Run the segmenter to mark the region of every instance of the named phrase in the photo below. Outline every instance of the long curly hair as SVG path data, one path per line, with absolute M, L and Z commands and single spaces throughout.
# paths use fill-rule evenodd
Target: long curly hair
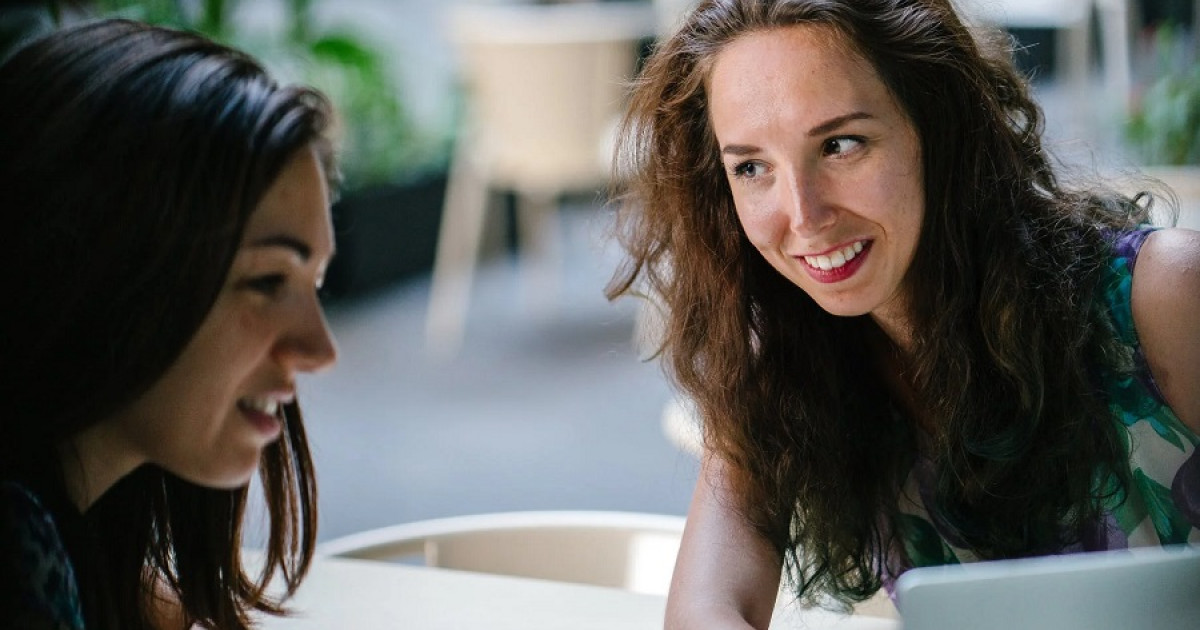
M 0 184 L 12 261 L 2 273 L 11 308 L 5 307 L 0 332 L 4 354 L 0 393 L 6 404 L 0 419 L 0 479 L 18 481 L 36 489 L 53 512 L 76 574 L 87 628 L 151 628 L 154 592 L 177 596 L 190 623 L 221 629 L 247 628 L 252 610 L 282 613 L 280 599 L 265 590 L 270 578 L 282 573 L 285 597 L 297 588 L 314 554 L 317 518 L 316 481 L 299 406 L 285 405 L 283 435 L 261 453 L 259 478 L 269 514 L 268 537 L 260 574 L 242 564 L 242 531 L 249 490 L 201 488 L 149 463 L 119 480 L 82 515 L 68 503 L 57 446 L 136 400 L 173 364 L 211 309 L 228 274 L 247 221 L 289 158 L 313 145 L 333 175 L 332 149 L 324 135 L 333 115 L 327 99 L 309 88 L 277 85 L 253 58 L 196 35 L 118 19 L 66 28 L 26 45 L 0 66 Z
M 1121 471 L 1122 450 L 1096 379 L 1102 370 L 1130 370 L 1130 354 L 1115 338 L 1096 285 L 1111 253 L 1108 233 L 1147 221 L 1149 204 L 1108 191 L 1072 190 L 1059 182 L 1041 145 L 1042 114 L 1011 62 L 1010 40 L 965 26 L 947 0 L 705 0 L 692 10 L 678 31 L 655 48 L 634 85 L 614 160 L 620 205 L 616 232 L 630 255 L 607 287 L 609 299 L 628 294 L 651 296 L 665 312 L 660 351 L 668 374 L 695 402 L 704 422 L 706 450 L 728 462 L 740 512 L 782 556 L 797 595 L 807 604 L 860 601 L 879 589 L 905 531 L 897 501 L 917 456 L 920 432 L 886 385 L 879 330 L 869 317 L 833 317 L 769 265 L 748 241 L 737 217 L 709 117 L 706 81 L 714 59 L 729 42 L 749 32 L 800 25 L 830 27 L 870 63 L 914 125 L 920 137 L 926 209 L 917 250 L 904 282 L 915 347 L 900 369 L 933 426 L 926 447 L 937 471 L 932 517 L 983 559 L 1038 555 L 1081 539 L 1099 516 L 1101 500 L 1122 491 L 1096 482 L 1098 466 Z

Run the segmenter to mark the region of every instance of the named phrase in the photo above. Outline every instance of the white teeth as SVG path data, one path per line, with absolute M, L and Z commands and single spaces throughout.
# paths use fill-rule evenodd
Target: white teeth
M 832 253 L 831 255 L 808 256 L 804 257 L 805 262 L 812 266 L 826 271 L 839 268 L 843 266 L 848 262 L 856 257 L 864 248 L 864 241 L 856 241 L 856 242 Z
M 256 398 L 252 399 L 244 399 L 242 404 L 249 409 L 269 415 L 273 416 L 277 414 L 279 406 L 279 401 L 272 398 Z

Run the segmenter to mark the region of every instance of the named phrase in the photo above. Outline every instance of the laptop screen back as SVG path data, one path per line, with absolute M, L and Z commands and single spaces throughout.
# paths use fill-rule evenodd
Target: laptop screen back
M 1136 630 L 1200 630 L 1200 548 L 1182 546 L 1080 554 L 913 569 L 900 576 L 897 585 L 897 599 L 905 630 Z

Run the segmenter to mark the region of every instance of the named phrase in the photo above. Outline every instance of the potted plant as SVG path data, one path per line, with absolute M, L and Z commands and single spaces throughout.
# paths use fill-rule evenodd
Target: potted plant
M 241 37 L 241 46 L 258 57 L 282 78 L 315 86 L 331 97 L 340 115 L 343 187 L 341 197 L 332 209 L 339 252 L 328 271 L 324 290 L 330 299 L 352 298 L 416 273 L 426 272 L 432 267 L 446 183 L 450 141 L 449 133 L 422 133 L 414 127 L 401 99 L 385 54 L 353 30 L 344 27 L 322 30 L 315 28 L 311 16 L 312 0 L 288 0 L 288 24 L 283 36 Z
M 1165 183 L 1178 197 L 1180 205 L 1179 225 L 1200 229 L 1200 57 L 1197 53 L 1197 38 L 1194 32 L 1190 38 L 1181 28 L 1162 25 L 1153 32 L 1151 49 L 1157 70 L 1146 88 L 1135 96 L 1125 128 L 1127 139 L 1134 153 L 1143 165 L 1144 173 Z
M 286 0 L 283 22 L 270 28 L 248 28 L 233 19 L 240 3 L 235 0 L 96 0 L 88 3 L 48 0 L 40 4 L 41 12 L 7 11 L 0 23 L 5 45 L 18 42 L 24 35 L 7 30 L 44 30 L 82 14 L 114 15 L 191 30 L 249 52 L 264 63 L 279 80 L 313 85 L 329 96 L 338 114 L 334 131 L 340 152 L 342 190 L 333 210 L 339 252 L 327 273 L 326 290 L 330 298 L 353 297 L 416 272 L 427 271 L 432 265 L 446 180 L 450 141 L 449 131 L 423 133 L 412 124 L 384 50 L 350 26 L 319 27 L 312 17 L 314 0 Z

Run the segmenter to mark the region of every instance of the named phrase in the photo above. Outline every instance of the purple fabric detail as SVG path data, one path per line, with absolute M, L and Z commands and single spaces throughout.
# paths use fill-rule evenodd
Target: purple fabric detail
M 1200 528 L 1200 448 L 1196 448 L 1189 457 L 1178 470 L 1172 484 L 1171 491 L 1173 502 L 1183 517 L 1187 519 L 1193 527 Z
M 897 604 L 896 583 L 896 579 L 892 577 L 889 573 L 886 572 L 881 575 L 881 582 L 890 599 L 894 605 Z
M 1132 276 L 1141 247 L 1150 234 L 1158 229 L 1157 227 L 1143 227 L 1135 230 L 1117 233 L 1113 240 L 1112 248 L 1117 257 L 1126 259 L 1130 274 Z M 1144 385 L 1159 404 L 1166 404 L 1165 398 L 1161 392 L 1147 364 L 1139 341 L 1134 348 L 1134 360 L 1137 367 L 1137 378 Z M 1126 298 L 1131 300 L 1131 294 Z M 1136 329 L 1133 333 L 1136 338 Z
M 898 606 L 896 583 L 900 575 L 910 569 L 911 565 L 900 550 L 893 548 L 888 553 L 888 560 L 889 564 L 888 568 L 880 572 L 881 582 L 883 587 L 893 604 Z
M 907 559 L 902 545 L 889 545 L 886 549 L 880 550 L 882 555 L 877 557 L 875 563 L 877 573 L 880 577 L 882 586 L 892 602 L 896 605 L 896 581 L 901 574 L 911 568 L 911 564 Z M 884 540 L 892 539 L 891 525 L 883 518 L 880 523 L 880 531 Z
M 1091 524 L 1078 545 L 1072 547 L 1079 547 L 1063 551 L 1068 553 L 1078 551 L 1086 552 L 1124 549 L 1129 547 L 1128 537 L 1120 526 L 1112 512 L 1105 512 L 1103 520 Z
M 1141 228 L 1136 230 L 1118 233 L 1113 240 L 1113 250 L 1116 255 L 1127 259 L 1131 272 L 1134 267 L 1136 259 L 1141 248 L 1149 234 L 1158 228 L 1148 227 L 1150 228 Z

